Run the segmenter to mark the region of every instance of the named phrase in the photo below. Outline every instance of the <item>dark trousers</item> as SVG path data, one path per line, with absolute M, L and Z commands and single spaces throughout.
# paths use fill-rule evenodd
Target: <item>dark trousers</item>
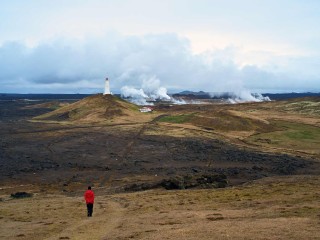
M 93 204 L 92 203 L 88 203 L 87 206 L 87 211 L 88 217 L 91 217 L 93 212 Z

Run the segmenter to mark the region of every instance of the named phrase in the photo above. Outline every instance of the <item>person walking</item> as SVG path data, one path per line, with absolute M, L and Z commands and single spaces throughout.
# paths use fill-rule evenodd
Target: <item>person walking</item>
M 94 193 L 91 189 L 91 186 L 88 186 L 88 191 L 87 189 L 84 195 L 84 198 L 86 202 L 87 208 L 87 215 L 88 217 L 92 217 L 93 210 L 94 198 Z

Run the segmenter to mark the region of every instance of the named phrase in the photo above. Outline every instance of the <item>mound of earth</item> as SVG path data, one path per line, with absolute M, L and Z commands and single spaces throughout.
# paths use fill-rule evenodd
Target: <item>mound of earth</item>
M 96 122 L 125 116 L 128 117 L 133 117 L 139 114 L 138 108 L 139 107 L 135 105 L 115 96 L 111 95 L 106 95 L 99 94 L 90 96 L 81 100 L 53 111 L 34 118 L 34 119 L 39 120 L 64 121 L 73 121 L 92 122 Z

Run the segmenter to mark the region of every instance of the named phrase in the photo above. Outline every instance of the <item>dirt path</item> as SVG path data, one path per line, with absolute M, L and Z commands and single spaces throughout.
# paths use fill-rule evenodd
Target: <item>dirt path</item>
M 165 116 L 167 116 L 168 115 L 164 114 L 156 117 L 152 120 L 149 122 L 145 123 L 134 138 L 129 142 L 125 148 L 124 152 L 123 153 L 122 160 L 125 162 L 128 155 L 131 151 L 133 146 L 136 142 L 140 138 L 150 125 L 154 124 L 160 119 Z
M 83 218 L 82 220 L 75 223 L 71 226 L 66 228 L 60 233 L 45 239 L 48 240 L 65 239 L 108 239 L 109 236 L 113 235 L 114 230 L 120 225 L 123 218 L 124 212 L 124 208 L 122 208 L 120 204 L 114 201 L 107 199 L 99 199 L 94 208 L 94 213 L 92 218 Z
M 0 239 L 15 240 L 13 239 L 26 240 L 33 240 L 44 239 L 49 240 L 72 239 L 114 239 L 119 232 L 118 228 L 123 224 L 125 214 L 127 210 L 124 206 L 124 202 L 119 198 L 115 198 L 108 196 L 97 196 L 92 219 L 86 216 L 86 207 L 82 197 L 79 197 L 80 193 L 77 197 L 68 197 L 60 195 L 35 195 L 34 197 L 25 199 L 11 199 L 7 198 L 0 202 Z
M 128 142 L 126 146 L 124 148 L 124 152 L 123 150 L 122 156 L 119 160 L 119 164 L 126 164 L 127 162 L 127 157 L 130 153 L 132 150 L 132 149 L 136 143 L 137 140 L 140 139 L 140 138 L 147 129 L 149 127 L 153 124 L 155 124 L 158 120 L 167 115 L 159 115 L 150 121 L 142 125 L 142 126 L 138 132 L 137 132 L 136 136 L 132 138 L 132 140 Z M 104 178 L 102 180 L 99 186 L 99 187 L 103 187 L 104 186 L 114 178 L 113 175 L 107 174 L 106 174 Z

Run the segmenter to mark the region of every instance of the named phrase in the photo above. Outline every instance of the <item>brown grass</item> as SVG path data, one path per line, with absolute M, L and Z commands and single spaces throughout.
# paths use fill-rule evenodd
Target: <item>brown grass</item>
M 157 190 L 125 194 L 104 195 L 98 192 L 94 209 L 94 215 L 91 219 L 86 217 L 86 210 L 80 192 L 74 197 L 68 197 L 60 195 L 47 195 L 37 194 L 31 199 L 11 200 L 4 197 L 4 201 L 0 202 L 1 216 L 0 223 L 1 229 L 0 238 L 5 239 L 319 239 L 318 230 L 320 226 L 319 217 L 319 200 L 320 194 L 319 190 L 320 178 L 307 176 L 291 176 L 293 177 L 269 178 L 239 187 L 215 190 L 169 191 Z
M 153 114 L 143 114 L 139 112 L 139 107 L 133 104 L 111 95 L 104 95 L 98 94 L 86 98 L 79 101 L 40 116 L 34 118 L 35 121 L 49 121 L 55 123 L 63 123 L 67 122 L 75 124 L 92 123 L 90 124 L 112 123 L 135 122 L 145 122 L 151 119 Z

